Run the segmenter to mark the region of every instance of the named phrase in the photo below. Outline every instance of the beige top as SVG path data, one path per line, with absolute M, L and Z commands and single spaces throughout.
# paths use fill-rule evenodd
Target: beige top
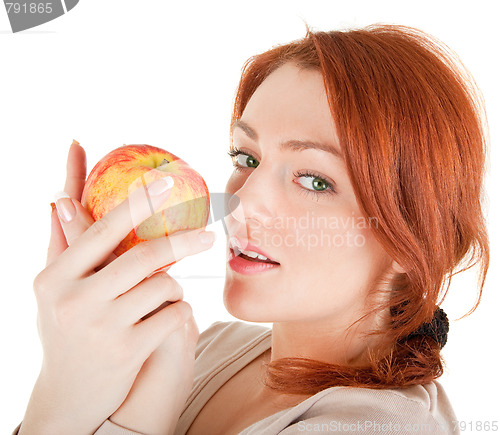
M 372 434 L 378 433 L 406 434 L 410 433 L 445 434 L 459 434 L 453 423 L 456 417 L 445 391 L 439 382 L 435 381 L 427 384 L 415 386 L 405 389 L 390 389 L 378 390 L 365 388 L 335 387 L 325 389 L 295 406 L 279 412 L 253 424 L 238 435 L 288 435 L 312 432 L 340 432 Z M 177 425 L 174 435 L 184 435 L 198 414 L 214 393 L 236 373 L 271 347 L 271 329 L 257 324 L 251 324 L 239 321 L 215 322 L 200 335 L 196 350 L 195 376 L 193 388 Z M 143 435 L 111 423 L 108 419 L 93 435 Z M 12 435 L 18 434 L 16 429 Z

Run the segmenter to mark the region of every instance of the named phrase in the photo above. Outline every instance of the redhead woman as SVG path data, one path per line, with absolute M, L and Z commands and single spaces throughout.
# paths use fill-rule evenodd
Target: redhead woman
M 46 268 L 34 279 L 44 360 L 24 418 L 14 434 L 143 434 L 208 435 L 297 434 L 306 432 L 395 433 L 457 433 L 452 402 L 437 379 L 443 374 L 442 348 L 446 343 L 449 322 L 440 305 L 447 293 L 452 275 L 475 265 L 480 269 L 478 306 L 489 263 L 489 246 L 482 206 L 487 133 L 480 93 L 456 56 L 440 42 L 418 30 L 401 26 L 376 25 L 348 31 L 310 32 L 303 39 L 275 47 L 246 61 L 237 91 L 230 126 L 230 156 L 235 167 L 227 182 L 227 258 L 224 305 L 239 322 L 216 322 L 199 335 L 189 304 L 182 300 L 182 288 L 165 272 L 150 274 L 163 264 L 211 248 L 211 233 L 198 230 L 149 241 L 116 258 L 111 252 L 133 227 L 130 206 L 141 219 L 151 215 L 146 196 L 159 206 L 168 194 L 168 183 L 150 185 L 94 223 L 79 202 L 86 174 L 84 149 L 76 143 L 70 148 L 65 191 L 70 198 L 60 198 L 52 215 L 52 235 Z M 272 322 L 272 330 L 258 324 Z

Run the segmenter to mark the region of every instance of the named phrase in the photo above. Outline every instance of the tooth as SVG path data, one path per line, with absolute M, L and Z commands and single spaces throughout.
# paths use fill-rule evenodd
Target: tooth
M 268 258 L 264 256 L 253 251 L 246 251 L 240 248 L 237 243 L 233 243 L 232 246 L 234 252 L 236 257 L 242 253 L 249 257 L 253 258 L 257 258 L 261 260 L 268 260 Z
M 252 258 L 258 258 L 256 257 L 260 254 L 258 254 L 252 251 L 242 251 L 244 254 Z

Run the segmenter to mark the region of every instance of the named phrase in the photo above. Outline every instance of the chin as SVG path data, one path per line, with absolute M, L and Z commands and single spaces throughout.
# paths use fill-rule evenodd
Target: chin
M 243 286 L 228 280 L 226 275 L 226 282 L 223 295 L 223 302 L 226 309 L 232 316 L 240 320 L 251 322 L 260 322 L 269 323 L 274 321 L 270 313 L 266 312 L 266 307 L 271 307 L 274 305 L 264 299 L 257 296 L 258 300 L 254 300 L 256 296 L 254 291 L 251 295 L 251 289 L 245 290 Z
M 271 288 L 261 288 L 261 293 L 250 286 L 246 286 L 241 283 L 233 282 L 226 274 L 226 281 L 223 296 L 223 302 L 226 309 L 232 316 L 240 320 L 249 322 L 260 323 L 289 322 L 297 319 L 304 315 L 303 310 L 299 309 L 297 313 L 294 308 L 286 305 L 286 304 L 277 292 L 272 293 Z

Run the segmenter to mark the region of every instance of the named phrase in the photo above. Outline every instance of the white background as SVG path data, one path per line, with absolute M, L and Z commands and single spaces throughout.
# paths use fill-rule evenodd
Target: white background
M 460 421 L 498 420 L 498 333 L 499 235 L 495 223 L 498 219 L 498 141 L 499 137 L 498 26 L 495 1 L 279 1 L 172 2 L 148 0 L 82 0 L 71 12 L 49 23 L 12 35 L 5 11 L 0 6 L 0 108 L 1 270 L 1 293 L 0 432 L 7 434 L 21 421 L 41 364 L 41 350 L 36 327 L 36 303 L 32 289 L 33 278 L 43 269 L 50 232 L 50 205 L 54 193 L 64 187 L 67 151 L 74 137 L 87 150 L 88 172 L 103 155 L 124 144 L 148 144 L 165 148 L 185 160 L 203 176 L 211 192 L 223 192 L 232 168 L 227 152 L 230 113 L 242 66 L 249 56 L 305 35 L 304 20 L 315 30 L 330 30 L 382 22 L 415 26 L 434 35 L 454 49 L 475 77 L 484 94 L 490 122 L 492 147 L 487 189 L 490 198 L 488 218 L 492 249 L 492 262 L 481 305 L 472 316 L 451 324 L 450 338 L 443 352 L 448 366 L 441 379 Z M 185 259 L 170 270 L 184 288 L 186 300 L 192 305 L 201 332 L 215 320 L 234 320 L 225 310 L 222 301 L 225 267 L 225 234 L 220 222 L 207 227 L 219 236 L 212 250 Z M 474 272 L 455 278 L 443 307 L 451 320 L 459 318 L 472 306 L 476 295 Z M 193 270 L 207 279 L 189 278 Z

